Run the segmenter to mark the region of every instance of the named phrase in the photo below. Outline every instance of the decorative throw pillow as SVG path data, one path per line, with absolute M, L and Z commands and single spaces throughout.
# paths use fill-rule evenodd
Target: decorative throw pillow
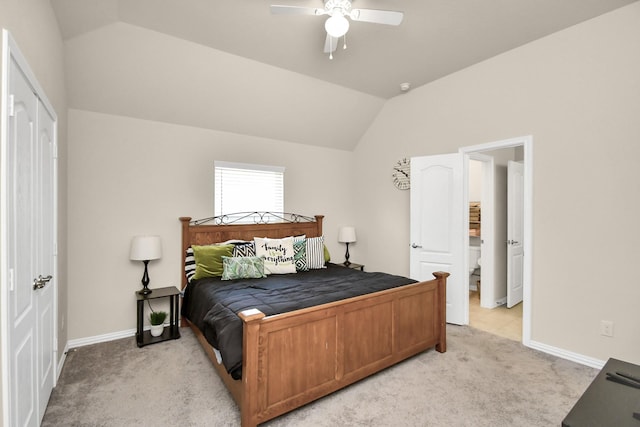
M 232 257 L 222 256 L 223 267 L 222 280 L 244 279 L 251 278 L 262 278 L 266 277 L 264 270 L 264 260 L 260 257 Z
M 324 245 L 324 258 L 325 264 L 331 261 L 331 258 L 330 253 L 326 245 Z
M 215 243 L 216 245 L 220 245 L 235 244 L 233 245 L 247 243 L 251 243 L 253 242 L 239 239 L 231 239 L 226 241 L 218 243 Z
M 307 271 L 309 270 L 307 266 L 306 257 L 306 239 L 302 239 L 296 242 L 294 237 L 294 245 L 293 243 L 294 251 L 294 260 L 295 266 L 297 271 Z
M 233 245 L 216 245 L 202 246 L 192 245 L 195 259 L 196 267 L 195 273 L 192 279 L 199 279 L 205 277 L 217 277 L 222 276 L 223 271 L 222 256 L 226 256 L 231 257 L 233 252 Z
M 293 238 L 291 237 L 281 239 L 259 238 L 254 238 L 256 250 L 256 256 L 264 257 L 265 274 L 283 274 L 296 273 L 294 258 Z
M 255 256 L 255 249 L 253 241 L 248 242 L 241 240 L 231 240 L 221 243 L 215 243 L 212 245 L 225 245 L 234 244 L 233 256 Z M 191 246 L 186 250 L 185 259 L 185 273 L 187 280 L 189 284 L 196 272 L 196 263 L 194 255 L 193 249 Z M 236 247 L 239 245 L 247 245 L 239 249 L 241 250 L 242 255 L 236 255 Z
M 233 252 L 233 257 L 255 257 L 256 255 L 255 246 L 253 241 L 247 242 L 235 244 Z
M 307 265 L 308 269 L 318 269 L 325 268 L 324 238 L 324 235 L 319 237 L 309 238 L 306 239 L 306 257 Z
M 186 250 L 185 261 L 185 274 L 187 279 L 187 283 L 189 283 L 195 274 L 196 268 L 196 264 L 193 249 L 191 246 Z

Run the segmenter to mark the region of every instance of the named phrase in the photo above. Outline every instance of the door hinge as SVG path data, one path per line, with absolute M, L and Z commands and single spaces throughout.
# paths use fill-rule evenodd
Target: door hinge
M 9 289 L 9 291 L 14 291 L 14 269 L 10 268 L 8 271 Z
M 53 159 L 58 159 L 58 146 L 57 144 L 53 144 Z
M 12 94 L 9 95 L 8 104 L 8 115 L 9 117 L 13 117 L 15 115 L 14 102 L 14 95 Z

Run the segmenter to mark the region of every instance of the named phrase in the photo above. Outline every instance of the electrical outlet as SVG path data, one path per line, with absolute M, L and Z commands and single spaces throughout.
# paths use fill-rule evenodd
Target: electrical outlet
M 613 321 L 609 321 L 603 320 L 602 319 L 600 327 L 600 331 L 601 335 L 611 337 L 615 336 L 614 335 L 614 325 Z

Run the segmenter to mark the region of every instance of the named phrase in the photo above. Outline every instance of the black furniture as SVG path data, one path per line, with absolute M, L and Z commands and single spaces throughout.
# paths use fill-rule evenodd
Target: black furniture
M 562 427 L 615 427 L 640 427 L 640 419 L 636 418 L 640 416 L 640 389 L 612 381 L 607 379 L 607 373 L 615 374 L 617 372 L 640 378 L 640 366 L 611 358 L 607 362 L 588 388 L 562 422 Z M 639 414 L 634 417 L 634 413 Z
M 355 263 L 351 263 L 347 264 L 345 263 L 341 263 L 336 265 L 340 266 L 358 270 L 364 271 L 364 265 Z
M 180 335 L 178 323 L 179 307 L 179 297 L 180 291 L 174 286 L 152 289 L 151 293 L 144 295 L 136 292 L 137 304 L 137 327 L 136 340 L 138 348 L 151 344 L 153 344 L 171 339 L 179 339 Z M 170 325 L 165 327 L 161 336 L 153 337 L 149 331 L 144 331 L 144 303 L 148 300 L 168 297 L 170 300 L 170 311 L 169 315 Z

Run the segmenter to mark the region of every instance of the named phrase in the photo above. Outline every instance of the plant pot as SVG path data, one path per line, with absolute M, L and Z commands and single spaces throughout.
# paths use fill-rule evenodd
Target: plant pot
M 157 337 L 163 334 L 164 325 L 162 324 L 159 325 L 151 325 L 150 330 L 150 332 L 153 337 Z

